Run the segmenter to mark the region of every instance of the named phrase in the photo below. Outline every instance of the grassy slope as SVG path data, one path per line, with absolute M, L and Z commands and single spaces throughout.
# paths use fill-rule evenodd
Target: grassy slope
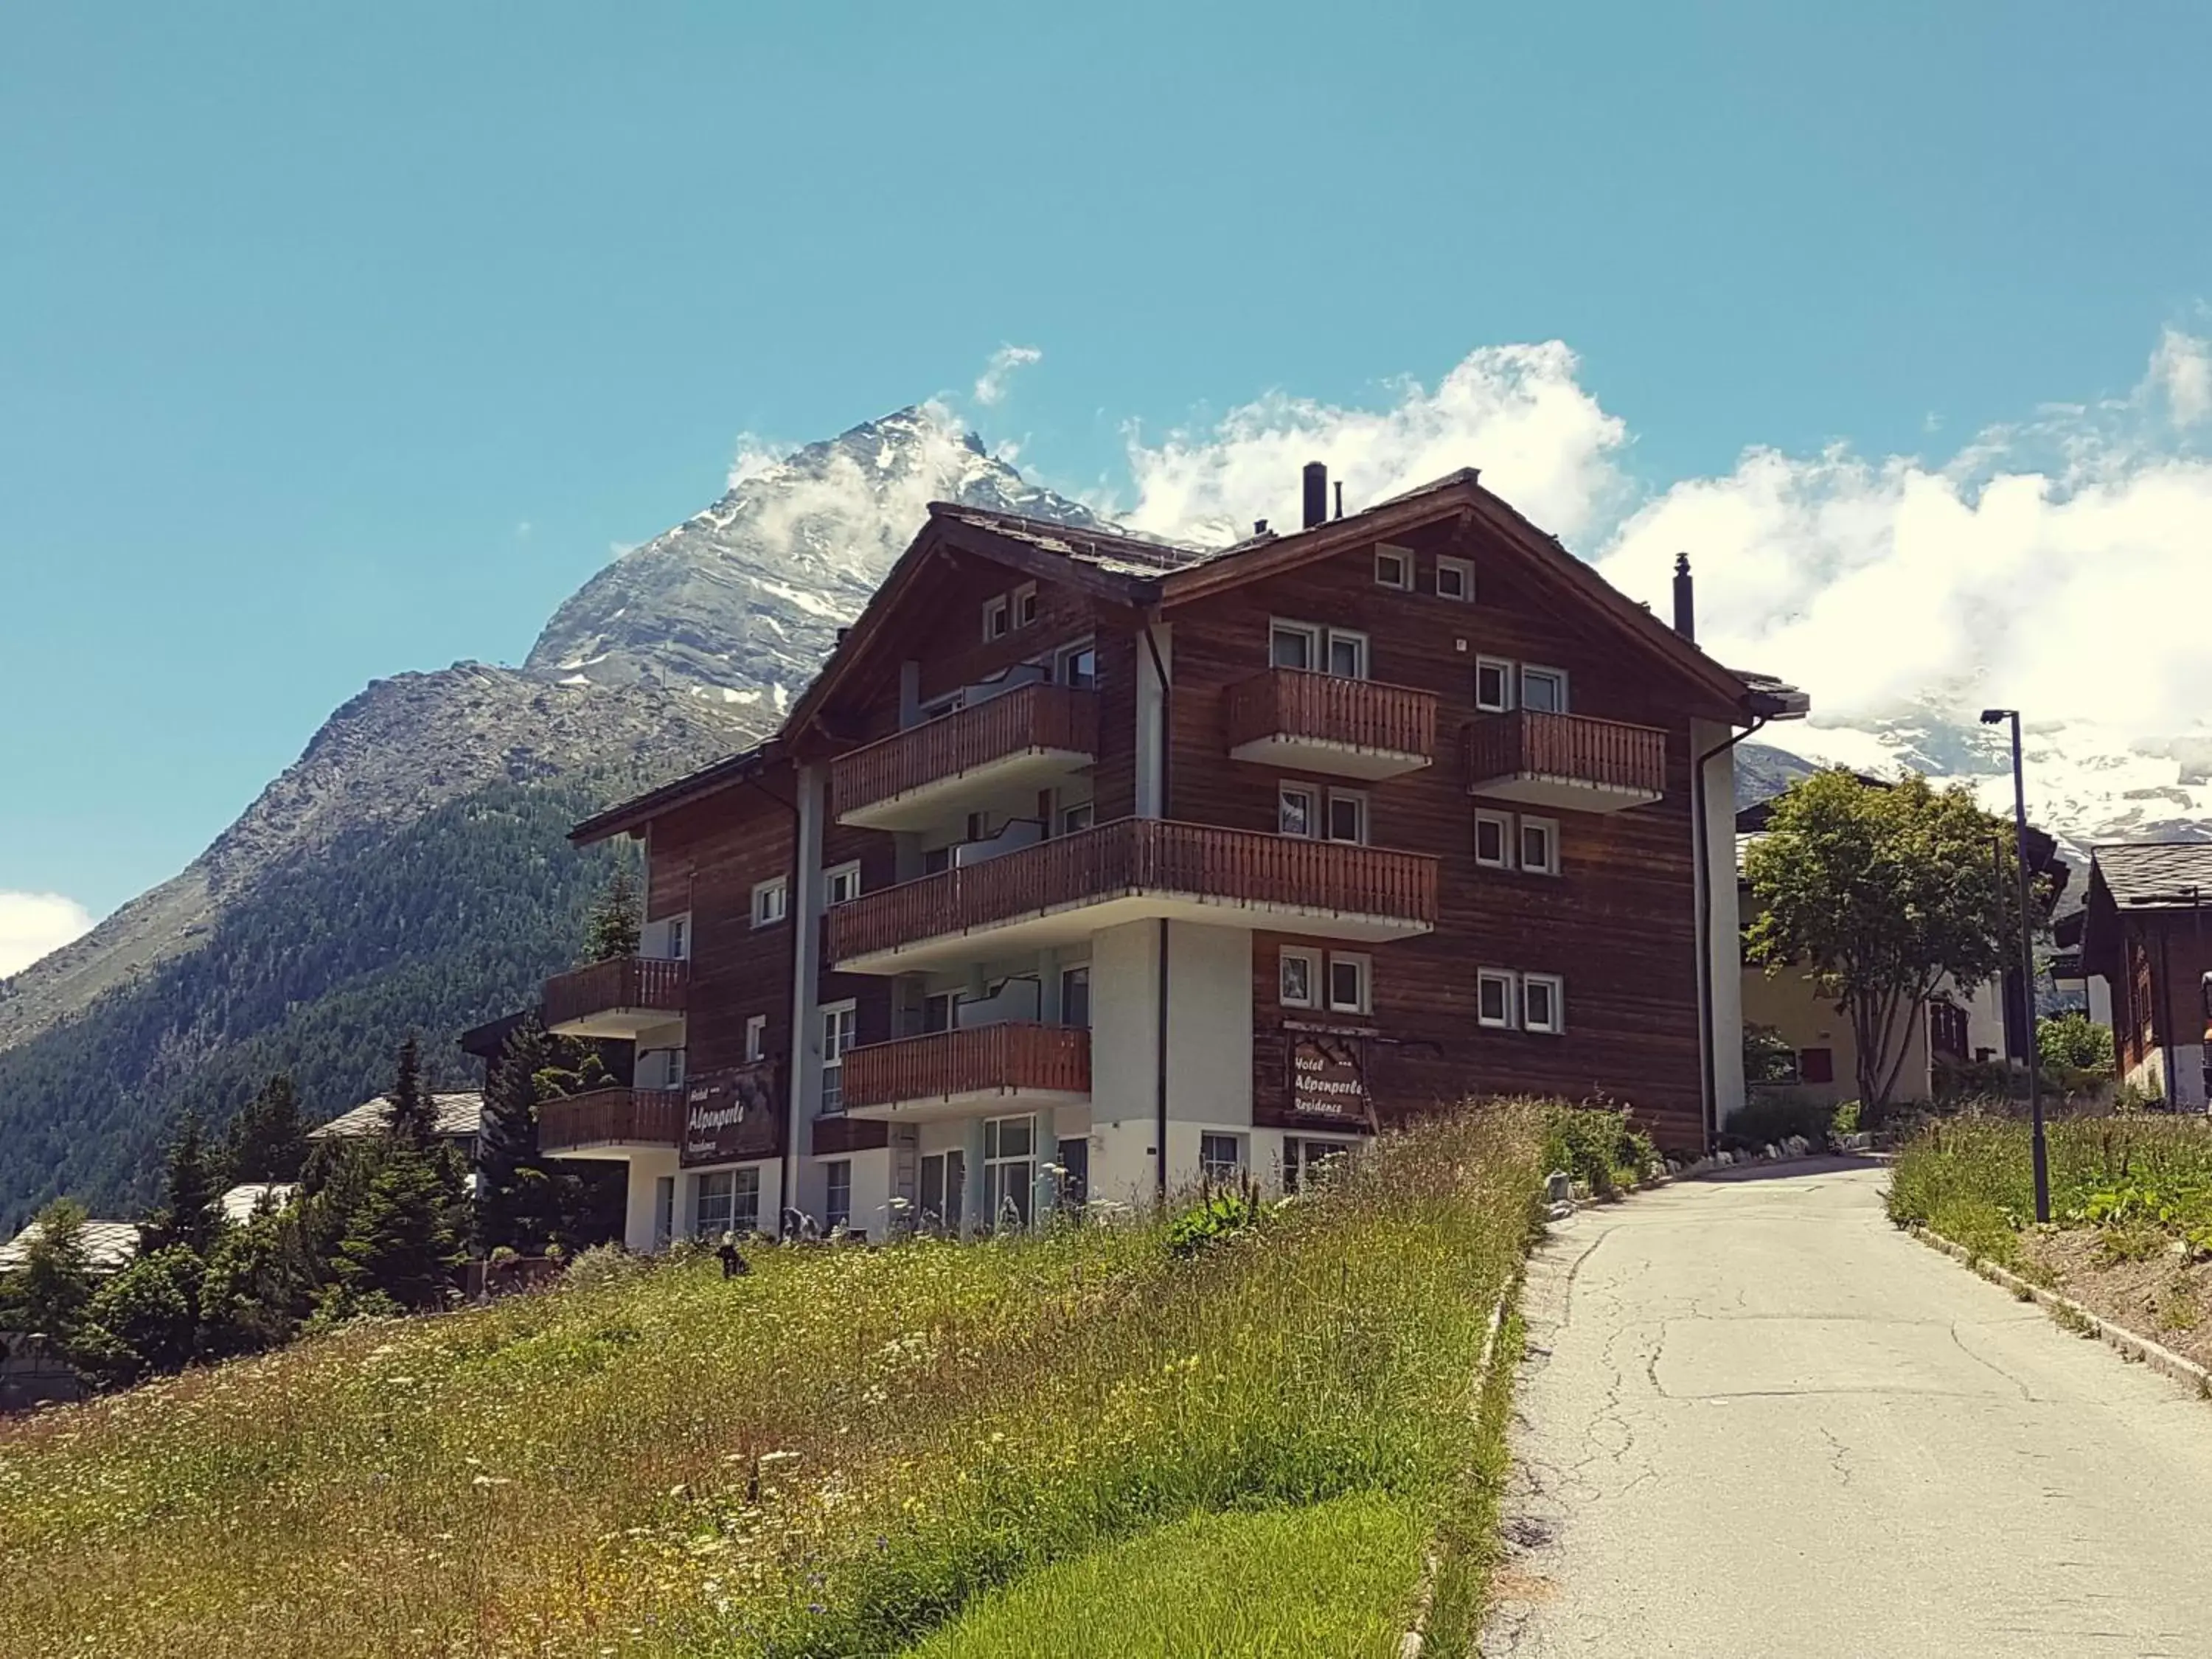
M 1386 1141 L 1335 1187 L 1264 1230 L 1179 1263 L 1149 1225 L 1095 1229 L 987 1246 L 765 1254 L 753 1278 L 726 1285 L 709 1262 L 676 1265 L 437 1319 L 370 1328 L 0 1431 L 0 1652 L 336 1656 L 769 1654 L 840 1659 L 902 1652 L 987 1595 L 1041 1569 L 1188 1516 L 1273 1513 L 1356 1495 L 1468 1537 L 1493 1496 L 1494 1468 L 1470 1470 L 1471 1373 L 1492 1302 L 1521 1257 L 1539 1168 L 1534 1115 L 1503 1108 Z

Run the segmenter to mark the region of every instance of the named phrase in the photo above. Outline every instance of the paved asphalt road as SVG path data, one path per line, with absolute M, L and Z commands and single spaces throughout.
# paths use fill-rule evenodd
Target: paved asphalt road
M 1887 1224 L 1881 1167 L 1833 1161 L 1682 1183 L 1560 1223 L 1532 1265 L 1507 1533 L 1515 1543 L 1482 1652 L 1497 1659 L 1693 1655 L 1694 1659 L 2010 1659 L 2014 1656 L 2212 1656 L 2212 1404 L 2053 1321 Z

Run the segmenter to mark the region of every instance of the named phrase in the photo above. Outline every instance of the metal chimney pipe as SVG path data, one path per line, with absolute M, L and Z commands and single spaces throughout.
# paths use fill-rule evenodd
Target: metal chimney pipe
M 1685 639 L 1695 641 L 1695 630 L 1693 587 L 1689 558 L 1686 553 L 1680 553 L 1677 557 L 1673 587 L 1673 629 Z
M 1343 515 L 1343 484 L 1340 480 L 1334 483 L 1334 517 L 1340 520 Z
M 1328 516 L 1328 472 L 1324 464 L 1315 460 L 1305 465 L 1304 471 L 1303 528 L 1311 529 L 1323 523 Z

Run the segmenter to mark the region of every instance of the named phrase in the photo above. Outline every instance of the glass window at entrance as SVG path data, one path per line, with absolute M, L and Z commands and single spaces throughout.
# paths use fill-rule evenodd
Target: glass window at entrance
M 985 1125 L 985 1210 L 993 1228 L 1027 1226 L 1032 1219 L 1036 1121 L 1030 1115 L 987 1120 Z

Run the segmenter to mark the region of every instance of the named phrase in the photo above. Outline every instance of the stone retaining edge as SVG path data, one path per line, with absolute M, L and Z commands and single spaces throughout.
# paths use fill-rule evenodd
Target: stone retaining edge
M 1917 1222 L 1905 1229 L 1925 1245 L 1954 1258 L 1985 1279 L 2065 1317 L 2131 1359 L 2196 1389 L 2203 1397 L 2212 1398 L 2212 1370 L 2099 1314 L 2061 1293 L 2033 1283 Z
M 1425 1633 L 1441 1564 L 1441 1546 L 1433 1540 L 1425 1557 L 1411 1624 L 1401 1638 L 1398 1659 L 1419 1659 L 1425 1648 Z M 1491 1311 L 1474 1374 L 1478 1380 L 1475 1401 L 1478 1415 L 1491 1383 L 1498 1340 L 1509 1307 L 1516 1301 L 1525 1274 L 1525 1265 L 1512 1273 Z

